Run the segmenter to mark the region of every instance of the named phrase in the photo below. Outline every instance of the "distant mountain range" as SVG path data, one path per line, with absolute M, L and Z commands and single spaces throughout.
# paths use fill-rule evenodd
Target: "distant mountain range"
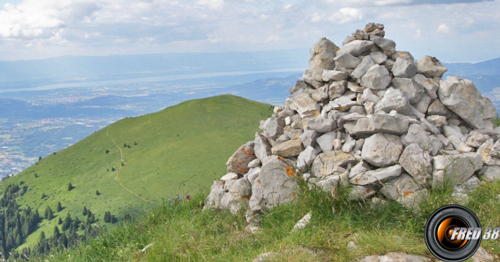
M 308 52 L 304 50 L 278 50 L 274 51 L 242 52 L 208 53 L 178 53 L 156 54 L 99 56 L 67 56 L 38 60 L 6 61 L 0 61 L 0 89 L 21 89 L 40 85 L 88 81 L 127 79 L 156 76 L 191 74 L 245 71 L 258 71 L 288 68 L 303 68 L 307 67 Z

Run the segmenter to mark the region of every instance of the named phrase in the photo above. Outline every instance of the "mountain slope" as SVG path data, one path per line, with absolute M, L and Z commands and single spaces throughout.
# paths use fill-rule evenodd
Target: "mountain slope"
M 0 191 L 4 191 L 8 184 L 22 184 L 28 186 L 28 191 L 22 196 L 17 198 L 18 205 L 35 207 L 42 215 L 47 205 L 55 211 L 57 203 L 61 202 L 64 210 L 55 213 L 56 217 L 49 221 L 43 220 L 39 229 L 26 240 L 25 244 L 32 245 L 38 241 L 42 229 L 49 237 L 59 218 L 64 218 L 69 212 L 73 218 L 78 216 L 82 217 L 82 208 L 87 207 L 102 221 L 106 210 L 120 218 L 127 214 L 132 214 L 170 197 L 195 193 L 200 187 L 209 187 L 214 179 L 225 173 L 225 162 L 229 157 L 241 144 L 253 139 L 253 135 L 258 129 L 257 123 L 261 119 L 266 119 L 271 113 L 270 105 L 256 102 L 230 95 L 224 95 L 210 98 L 188 101 L 159 112 L 139 117 L 123 119 L 99 131 L 70 147 L 47 157 L 21 173 L 0 183 Z M 67 186 L 70 182 L 75 188 L 69 191 Z

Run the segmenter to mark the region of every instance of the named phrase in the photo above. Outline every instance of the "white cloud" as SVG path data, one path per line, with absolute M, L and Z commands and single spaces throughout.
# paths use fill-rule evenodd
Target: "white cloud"
M 357 6 L 357 7 L 378 5 L 379 6 L 393 5 L 402 4 L 408 4 L 412 2 L 412 0 L 359 0 L 323 0 L 323 2 L 330 4 L 347 7 Z
M 211 9 L 218 9 L 222 8 L 224 4 L 224 0 L 199 0 L 198 3 L 198 4 L 207 6 Z
M 414 36 L 416 37 L 414 38 L 422 38 L 422 30 L 418 29 L 417 30 Z
M 61 0 L 40 1 L 34 0 L 27 0 L 15 6 L 8 3 L 4 5 L 4 10 L 0 10 L 0 37 L 17 39 L 21 38 L 41 38 L 48 39 L 57 35 L 60 37 L 61 31 L 68 23 L 72 23 L 90 15 L 99 8 L 95 3 Z
M 442 24 L 440 24 L 436 30 L 436 31 L 440 33 L 444 33 L 446 34 L 450 32 L 450 28 L 444 23 Z
M 356 8 L 351 8 L 345 7 L 347 8 L 342 8 L 337 12 L 332 15 L 329 19 L 331 22 L 343 24 L 352 22 L 362 20 L 363 16 L 361 10 Z
M 373 4 L 378 5 L 386 5 L 403 4 L 407 4 L 413 2 L 410 0 L 377 0 L 373 2 L 375 3 Z
M 346 7 L 342 8 L 338 11 L 328 16 L 325 14 L 316 13 L 312 14 L 310 21 L 314 23 L 323 22 L 327 21 L 333 23 L 338 24 L 342 24 L 354 22 L 359 21 L 363 19 L 363 15 L 360 9 L 354 8 L 353 8 Z
M 491 36 L 500 35 L 500 2 L 465 3 L 459 4 L 441 4 L 438 9 L 431 0 L 420 1 L 400 0 L 319 0 L 312 1 L 294 0 L 66 0 L 18 0 L 19 4 L 0 7 L 0 59 L 16 59 L 31 55 L 38 58 L 71 54 L 101 55 L 123 53 L 164 52 L 242 51 L 293 48 L 308 48 L 321 37 L 325 36 L 338 44 L 357 29 L 362 29 L 367 22 L 377 22 L 385 24 L 386 36 L 396 41 L 398 50 L 402 50 L 438 56 L 437 52 L 459 50 L 464 43 L 494 42 L 481 50 L 500 55 L 494 46 L 500 44 L 500 39 Z

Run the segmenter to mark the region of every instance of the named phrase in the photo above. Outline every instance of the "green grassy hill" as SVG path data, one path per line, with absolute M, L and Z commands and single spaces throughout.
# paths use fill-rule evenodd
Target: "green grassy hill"
M 121 219 L 125 213 L 134 214 L 176 195 L 194 194 L 201 188 L 209 188 L 213 180 L 226 173 L 225 162 L 240 145 L 252 139 L 258 128 L 259 120 L 268 118 L 272 112 L 270 105 L 256 102 L 230 95 L 224 95 L 210 98 L 188 101 L 153 114 L 121 120 L 99 131 L 70 147 L 45 158 L 21 173 L 0 183 L 0 191 L 4 191 L 8 184 L 23 184 L 28 186 L 28 191 L 22 196 L 17 198 L 17 203 L 22 206 L 36 208 L 42 215 L 47 205 L 55 211 L 59 201 L 65 209 L 55 213 L 56 217 L 49 221 L 43 220 L 39 229 L 27 238 L 24 245 L 32 245 L 36 243 L 42 230 L 50 237 L 59 218 L 64 219 L 69 212 L 73 218 L 82 216 L 82 209 L 87 206 L 103 224 L 104 212 L 109 211 Z M 69 182 L 75 189 L 68 190 Z

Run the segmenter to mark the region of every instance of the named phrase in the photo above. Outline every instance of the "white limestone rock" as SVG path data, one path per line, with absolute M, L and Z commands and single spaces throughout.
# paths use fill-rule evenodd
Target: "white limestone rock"
M 395 110 L 399 113 L 407 115 L 410 115 L 412 112 L 410 103 L 406 95 L 401 90 L 390 87 L 384 95 L 382 99 L 376 104 L 375 108 L 375 112 L 383 111 L 388 113 L 393 110 Z
M 359 118 L 356 122 L 352 122 L 344 124 L 344 127 L 349 134 L 355 136 L 368 136 L 377 133 L 385 133 L 401 135 L 408 131 L 409 119 L 399 114 L 390 115 L 392 114 L 379 114 L 367 115 L 369 116 Z
M 334 60 L 337 64 L 337 66 L 348 69 L 352 69 L 356 67 L 361 61 L 362 60 L 358 58 L 346 52 L 347 53 L 343 53 L 335 57 Z
M 297 182 L 294 178 L 295 174 L 294 171 L 294 166 L 291 165 L 286 161 L 281 160 L 277 158 L 272 158 L 271 160 L 263 164 L 258 178 L 255 180 L 251 189 L 252 194 L 250 198 L 249 204 L 251 212 L 256 212 L 264 209 L 268 209 L 280 204 L 283 204 L 292 201 L 295 197 L 295 192 L 298 188 Z
M 370 55 L 372 59 L 376 64 L 380 64 L 384 63 L 387 59 L 387 55 L 379 51 L 374 51 L 376 52 L 371 52 Z
M 345 72 L 336 70 L 323 70 L 322 78 L 323 82 L 336 81 L 338 81 L 345 80 L 348 76 Z
M 361 155 L 362 159 L 375 166 L 382 167 L 389 166 L 394 164 L 398 161 L 403 149 L 400 137 L 395 135 L 389 134 L 377 133 L 373 135 L 365 139 L 365 140 Z
M 433 157 L 433 185 L 441 185 L 445 177 L 446 177 L 455 184 L 459 184 L 465 181 L 471 177 L 475 172 L 483 167 L 483 162 L 480 156 L 476 153 L 463 153 L 465 154 L 447 155 L 439 155 Z
M 403 168 L 399 165 L 395 165 L 393 166 L 385 167 L 374 170 L 366 171 L 365 173 L 355 176 L 350 179 L 350 183 L 357 185 L 365 186 L 387 181 L 388 180 L 400 176 Z
M 489 113 L 489 107 L 491 107 L 491 101 L 485 101 L 482 96 L 470 80 L 457 77 L 449 77 L 445 80 L 440 82 L 440 87 L 438 91 L 438 95 L 440 100 L 447 108 L 455 113 L 463 120 L 474 128 L 479 129 L 484 127 L 483 119 L 488 119 L 491 115 L 484 116 Z
M 340 48 L 337 52 L 337 56 L 339 56 L 345 53 L 348 53 L 352 55 L 357 57 L 358 56 L 369 51 L 374 44 L 372 41 L 360 40 L 355 40 L 353 41 L 348 43 Z
M 377 64 L 372 66 L 371 66 L 361 79 L 361 85 L 368 88 L 378 90 L 382 89 L 386 89 L 389 85 L 391 81 L 391 78 L 388 70 L 384 67 Z
M 299 169 L 303 169 L 311 165 L 316 157 L 317 156 L 317 152 L 316 151 L 313 147 L 309 146 L 307 148 L 299 154 L 297 162 L 297 166 Z
M 492 182 L 498 180 L 500 180 L 500 167 L 495 165 L 496 166 L 484 166 L 478 173 L 479 178 L 486 181 Z
M 359 63 L 351 74 L 351 78 L 352 77 L 355 79 L 360 79 L 368 70 L 371 66 L 375 65 L 375 64 L 371 58 L 371 56 L 365 56 L 360 63 Z
M 428 96 L 429 96 L 433 99 L 436 99 L 437 97 L 437 91 L 439 88 L 438 83 L 437 83 L 433 80 L 429 78 L 426 78 L 424 75 L 420 74 L 416 74 L 413 79 L 419 85 L 423 87 Z
M 321 177 L 330 175 L 337 171 L 338 172 L 342 172 L 346 170 L 339 170 L 339 167 L 344 167 L 348 164 L 356 161 L 356 159 L 351 155 L 339 150 L 334 150 L 336 151 L 331 151 L 324 153 L 318 155 L 313 162 L 311 169 L 312 173 L 317 177 Z
M 414 77 L 417 71 L 417 69 L 413 62 L 403 58 L 399 57 L 395 60 L 395 62 L 392 68 L 392 71 L 395 77 L 399 77 L 410 78 Z
M 373 41 L 378 47 L 382 49 L 384 54 L 390 56 L 388 55 L 392 55 L 395 51 L 396 43 L 392 40 L 385 38 L 375 38 L 377 39 L 373 39 Z
M 320 108 L 316 101 L 311 98 L 308 93 L 296 93 L 291 97 L 292 105 L 291 103 L 291 108 L 299 113 L 301 118 L 310 117 L 316 117 L 320 115 Z
M 309 68 L 311 69 L 315 68 L 319 68 L 331 70 L 335 68 L 334 58 L 336 54 L 339 49 L 334 43 L 327 39 L 323 37 L 317 42 L 313 46 L 310 51 L 311 55 L 309 62 Z
M 303 134 L 299 136 L 302 142 L 304 147 L 314 146 L 312 145 L 314 145 L 319 134 L 317 131 L 313 130 L 305 130 Z
M 334 100 L 341 97 L 344 93 L 346 89 L 347 85 L 347 81 L 343 80 L 339 81 L 334 81 L 329 87 L 329 98 L 330 100 Z
M 336 126 L 336 120 L 335 122 L 332 118 L 326 117 L 319 117 L 315 118 L 311 118 L 307 119 L 307 128 L 311 130 L 314 130 L 320 133 L 326 133 L 332 131 Z
M 417 103 L 425 92 L 423 87 L 416 83 L 413 79 L 408 78 L 394 77 L 396 78 L 392 79 L 391 83 L 393 87 L 400 90 L 404 93 L 405 93 L 411 104 L 413 104 Z
M 429 185 L 432 181 L 432 159 L 428 152 L 421 149 L 415 142 L 406 147 L 400 157 L 399 162 L 406 172 L 408 172 L 418 184 L 423 185 Z
M 437 58 L 426 55 L 427 56 L 425 56 L 421 58 L 416 62 L 417 72 L 426 76 L 427 77 L 432 78 L 437 77 L 441 78 L 444 73 L 447 72 L 447 68 L 443 66 Z

